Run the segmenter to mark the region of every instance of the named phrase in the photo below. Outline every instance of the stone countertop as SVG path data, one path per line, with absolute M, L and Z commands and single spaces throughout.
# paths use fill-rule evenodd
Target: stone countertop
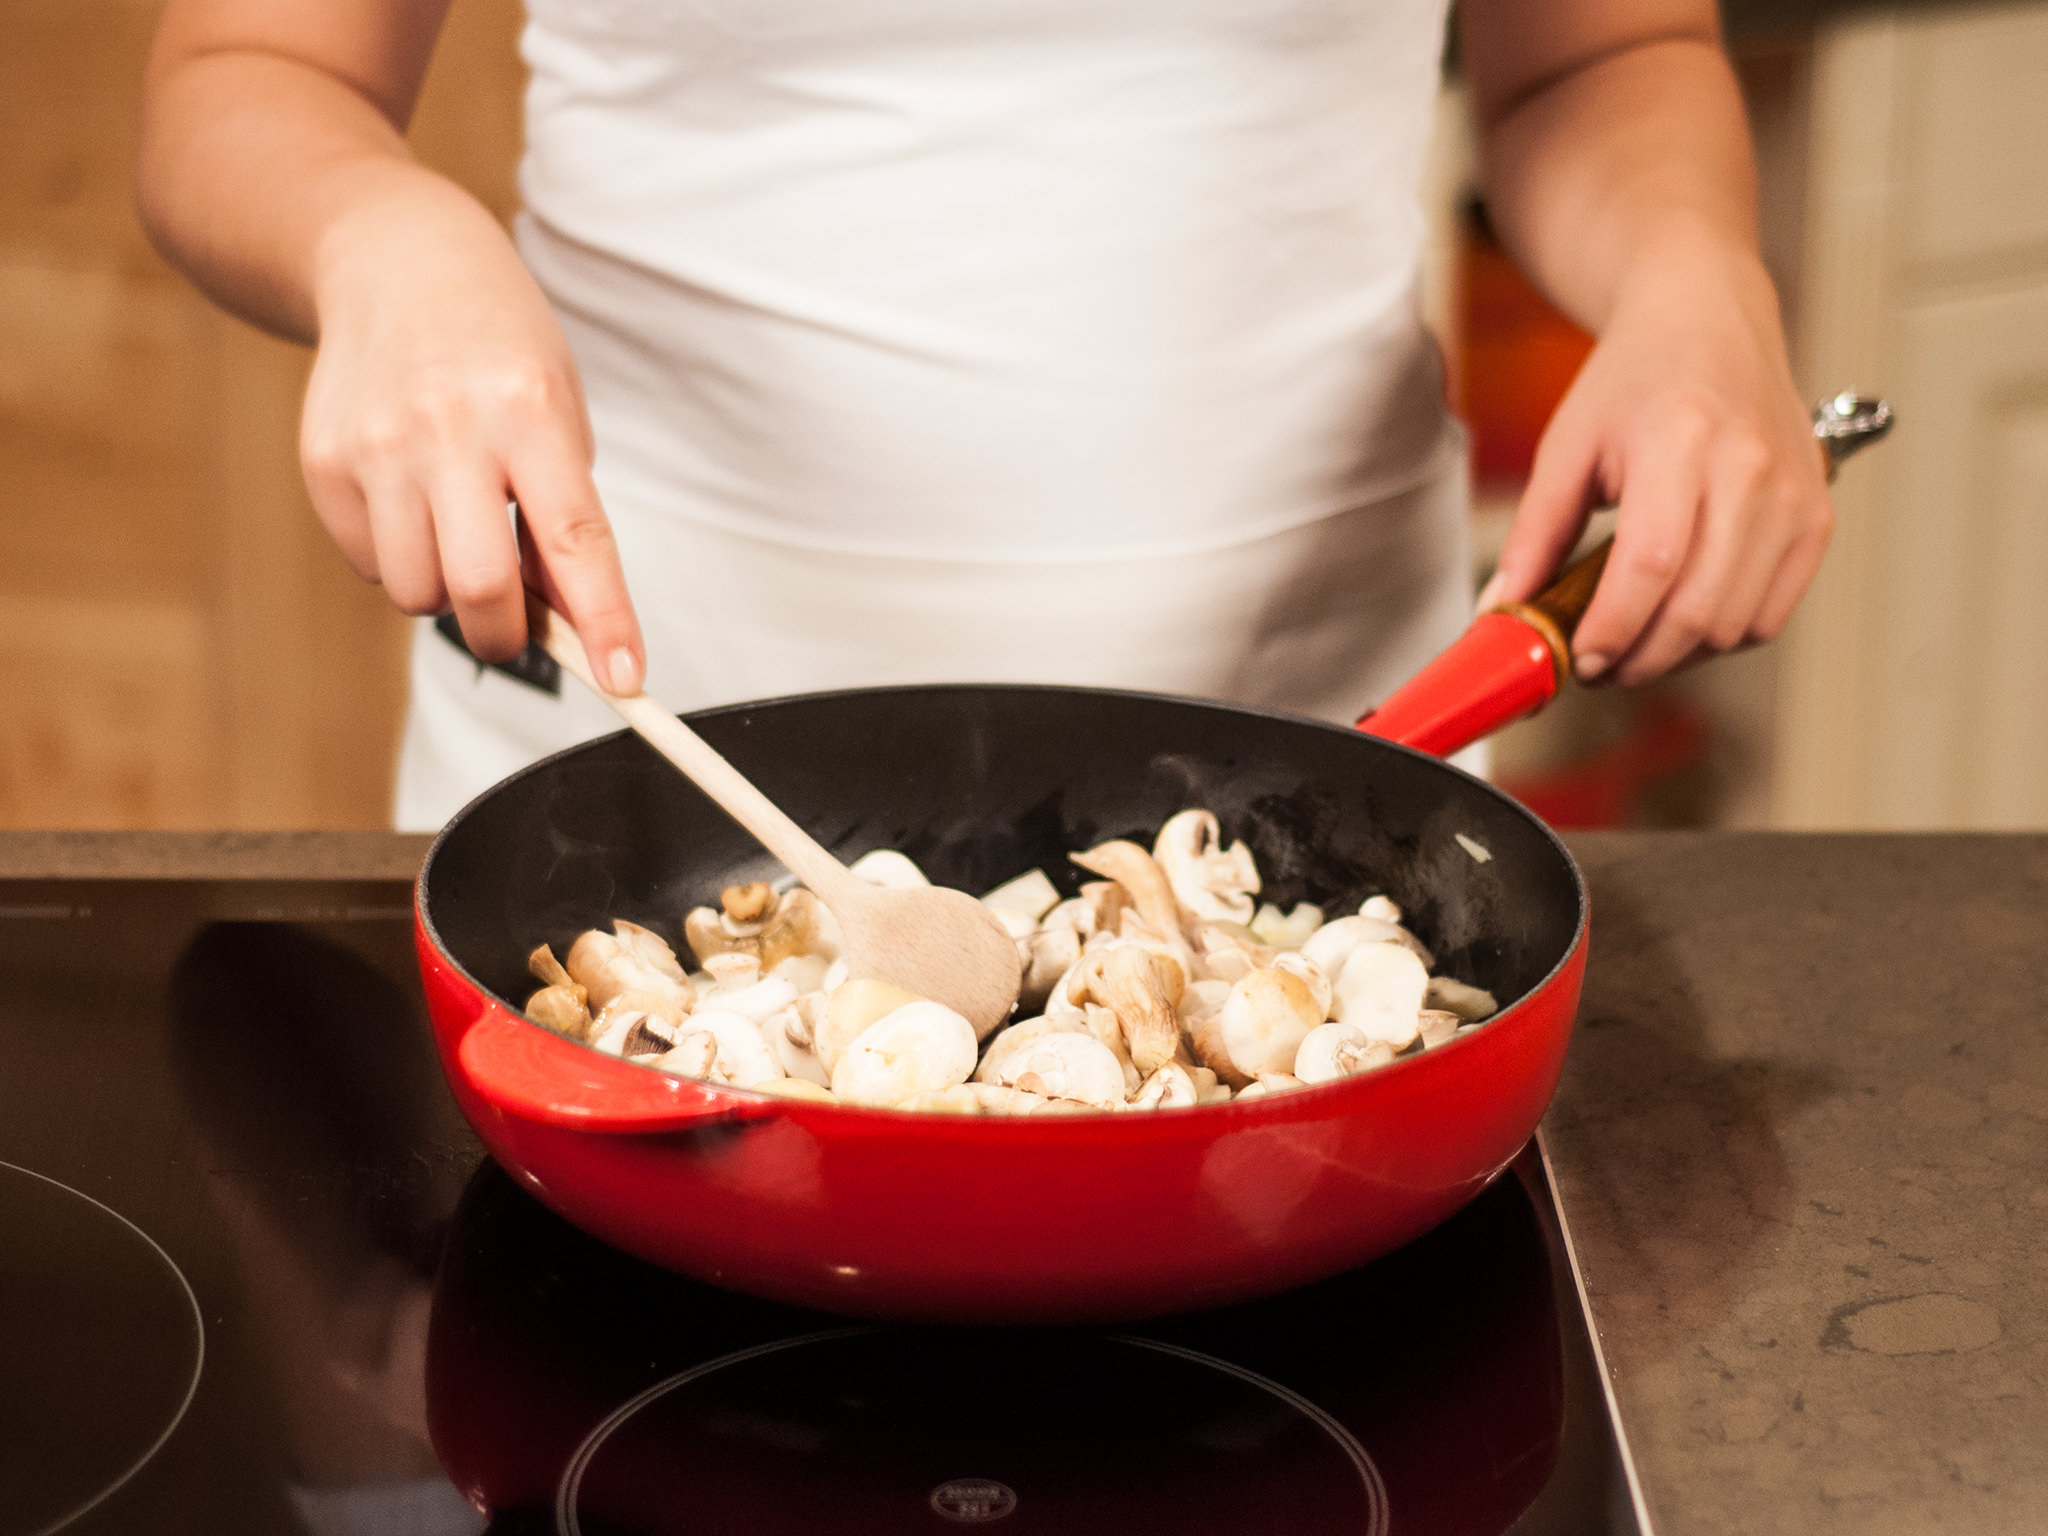
M 1657 1533 L 2021 1533 L 2048 1527 L 2048 836 L 1822 836 L 1706 833 L 1573 835 L 1593 892 L 1593 944 L 1578 1035 L 1546 1127 L 1546 1141 Z M 411 878 L 429 839 L 377 833 L 183 834 L 0 833 L 0 878 Z
M 1605 835 L 1571 837 L 1593 890 L 1592 946 L 1577 1035 L 1545 1136 L 1658 1536 L 1704 1533 L 2021 1533 L 2048 1529 L 2048 836 Z

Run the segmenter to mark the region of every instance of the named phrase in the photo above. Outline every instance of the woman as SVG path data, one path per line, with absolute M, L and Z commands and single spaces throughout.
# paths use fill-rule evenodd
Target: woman
M 653 686 L 674 707 L 842 684 L 954 679 L 1067 681 L 1171 689 L 1348 718 L 1451 639 L 1467 618 L 1458 444 L 1412 295 L 1422 228 L 1417 197 L 1445 0 L 534 0 L 524 49 L 533 71 L 517 250 L 478 204 L 407 157 L 401 138 L 446 0 L 169 0 L 150 66 L 139 183 L 157 242 L 223 304 L 318 349 L 301 438 L 313 504 L 351 564 L 413 615 L 452 611 L 475 657 L 509 659 L 527 643 L 525 586 L 569 616 L 614 692 Z M 1574 541 L 1589 506 L 1619 500 L 1617 549 L 1578 638 L 1581 676 L 1640 683 L 1693 656 L 1773 636 L 1816 571 L 1830 525 L 1823 479 L 1756 246 L 1752 158 L 1710 0 L 1475 0 L 1459 12 L 1493 219 L 1542 287 L 1600 341 L 1546 435 L 1488 602 L 1527 596 Z M 397 811 L 401 826 L 431 826 L 520 762 L 614 724 L 597 702 L 488 673 L 422 624 Z

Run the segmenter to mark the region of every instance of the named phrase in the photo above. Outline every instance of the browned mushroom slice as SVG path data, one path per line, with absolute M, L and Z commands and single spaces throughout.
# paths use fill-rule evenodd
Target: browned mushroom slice
M 1178 902 L 1164 872 L 1149 852 L 1128 840 L 1114 840 L 1068 856 L 1077 866 L 1116 882 L 1127 891 L 1142 920 L 1162 939 L 1178 939 L 1180 931 Z
M 591 1039 L 593 1023 L 588 1010 L 585 988 L 573 983 L 540 988 L 527 1000 L 526 1015 L 552 1031 L 579 1042 Z

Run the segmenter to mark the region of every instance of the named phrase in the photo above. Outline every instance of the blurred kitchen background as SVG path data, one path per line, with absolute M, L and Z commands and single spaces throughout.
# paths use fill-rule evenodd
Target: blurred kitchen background
M 2048 322 L 2048 4 L 1872 6 L 1752 1 L 1727 10 L 1762 166 L 1765 251 L 1784 300 L 1798 375 L 1810 400 L 1848 387 L 1892 400 L 1900 426 L 1836 483 L 1837 537 L 1820 580 L 1783 640 L 1640 692 L 1581 691 L 1496 738 L 1496 776 L 1561 825 L 2048 828 Z M 299 480 L 294 434 L 308 357 L 217 313 L 153 255 L 135 222 L 128 183 L 140 70 L 156 8 L 149 0 L 10 0 L 0 18 L 0 691 L 0 828 L 368 828 L 384 826 L 403 698 L 405 622 L 347 570 L 314 520 Z M 1474 434 L 1476 583 L 1489 571 L 1539 430 L 1589 343 L 1538 299 L 1491 240 L 1471 182 L 1469 135 L 1454 70 L 1445 85 L 1428 187 L 1434 231 L 1424 293 Z M 520 133 L 516 0 L 456 0 L 411 136 L 419 154 L 510 217 Z

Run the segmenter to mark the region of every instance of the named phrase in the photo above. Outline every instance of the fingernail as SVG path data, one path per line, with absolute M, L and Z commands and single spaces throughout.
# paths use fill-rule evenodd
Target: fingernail
M 1497 573 L 1481 589 L 1475 601 L 1476 612 L 1483 614 L 1499 605 L 1505 585 L 1504 578 Z
M 1581 682 L 1590 682 L 1605 672 L 1611 663 L 1609 656 L 1596 652 L 1588 652 L 1577 655 L 1574 665 L 1574 672 Z
M 622 647 L 611 652 L 607 667 L 607 687 L 615 696 L 626 697 L 638 693 L 641 685 L 638 663 L 630 650 Z

